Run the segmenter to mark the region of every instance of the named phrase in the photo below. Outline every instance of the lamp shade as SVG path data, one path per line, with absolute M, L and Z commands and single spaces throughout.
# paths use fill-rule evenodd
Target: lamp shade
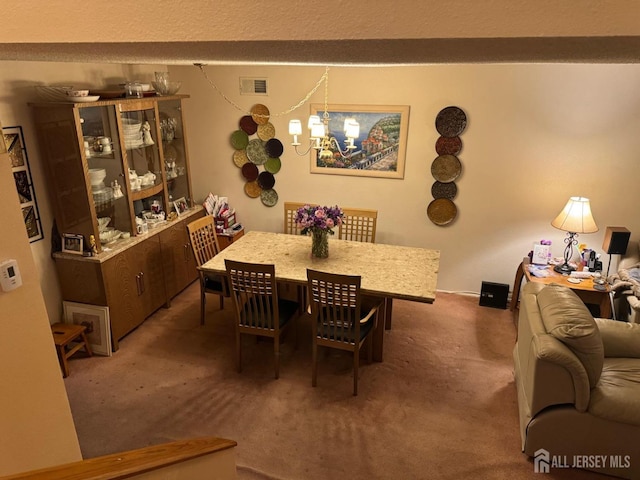
M 599 230 L 592 216 L 589 199 L 584 197 L 571 197 L 561 212 L 551 223 L 552 226 L 559 229 L 567 232 L 580 233 L 593 233 Z
M 289 123 L 289 134 L 292 135 L 301 135 L 302 133 L 302 126 L 301 121 L 296 119 L 292 119 Z

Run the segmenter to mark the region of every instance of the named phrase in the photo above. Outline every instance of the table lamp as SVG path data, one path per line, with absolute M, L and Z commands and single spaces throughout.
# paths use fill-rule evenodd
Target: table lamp
M 554 270 L 562 274 L 568 274 L 575 269 L 568 264 L 573 255 L 573 246 L 578 244 L 577 238 L 579 233 L 593 233 L 599 230 L 592 216 L 589 199 L 582 197 L 571 197 L 561 212 L 551 223 L 553 227 L 567 232 L 567 238 L 563 241 L 566 245 L 564 252 L 564 263 L 555 267 Z

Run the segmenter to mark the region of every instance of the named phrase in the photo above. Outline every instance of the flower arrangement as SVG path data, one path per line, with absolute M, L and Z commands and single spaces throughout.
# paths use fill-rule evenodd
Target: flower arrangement
M 330 207 L 326 206 L 315 206 L 305 205 L 297 210 L 295 220 L 296 224 L 301 230 L 301 234 L 305 234 L 316 231 L 324 231 L 330 234 L 334 234 L 333 228 L 342 224 L 344 212 L 337 206 Z
M 302 234 L 312 233 L 312 246 L 311 253 L 313 257 L 320 258 L 328 258 L 328 234 L 334 234 L 333 228 L 342 224 L 344 215 L 342 210 L 337 206 L 332 207 L 322 206 L 315 206 L 305 205 L 297 210 L 295 218 L 296 225 L 300 228 Z

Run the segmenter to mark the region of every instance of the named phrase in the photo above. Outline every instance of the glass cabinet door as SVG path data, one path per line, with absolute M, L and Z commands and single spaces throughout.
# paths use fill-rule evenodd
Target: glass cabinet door
M 126 179 L 118 129 L 115 106 L 110 105 L 81 108 L 78 110 L 82 130 L 83 144 L 82 153 L 86 159 L 89 179 L 91 186 L 90 198 L 93 202 L 98 222 L 99 238 L 95 240 L 103 247 L 116 241 L 122 237 L 122 233 L 131 234 L 132 227 L 126 187 L 124 183 Z
M 165 222 L 167 209 L 164 187 L 164 172 L 161 165 L 159 145 L 159 127 L 154 103 L 135 103 L 125 109 L 121 106 L 120 118 L 122 126 L 122 144 L 125 151 L 125 164 L 127 168 L 128 187 L 133 205 L 134 222 L 136 226 L 136 234 L 146 234 L 148 229 Z
M 190 207 L 192 206 L 191 189 L 188 172 L 189 168 L 186 141 L 181 106 L 181 102 L 177 100 L 159 100 L 158 105 L 163 156 L 164 160 L 164 168 L 167 181 L 168 199 L 172 207 L 169 211 L 175 210 L 174 202 L 185 202 Z

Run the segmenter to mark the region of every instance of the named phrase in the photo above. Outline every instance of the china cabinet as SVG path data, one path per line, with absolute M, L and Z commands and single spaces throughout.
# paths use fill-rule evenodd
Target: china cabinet
M 118 349 L 118 341 L 162 305 L 169 306 L 170 299 L 198 277 L 186 230 L 186 224 L 205 213 L 201 206 L 193 207 L 184 119 L 182 115 L 182 101 L 189 96 L 175 96 L 109 100 L 81 103 L 56 102 L 31 104 L 43 163 L 48 175 L 48 188 L 59 234 L 82 235 L 85 255 L 58 252 L 54 253 L 63 300 L 109 307 L 113 349 Z M 175 205 L 185 203 L 188 209 L 177 214 Z

